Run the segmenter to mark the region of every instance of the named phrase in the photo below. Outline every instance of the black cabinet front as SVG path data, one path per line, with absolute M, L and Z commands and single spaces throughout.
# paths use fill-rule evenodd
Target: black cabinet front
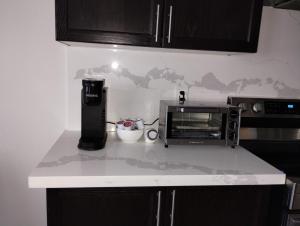
M 59 41 L 70 41 L 129 45 L 185 49 L 195 49 L 225 51 L 256 52 L 259 34 L 263 1 L 259 0 L 226 0 L 222 1 L 216 0 L 191 0 L 187 1 L 177 0 L 56 0 L 56 39 Z
M 47 189 L 47 206 L 48 226 L 141 226 L 198 226 L 202 225 L 209 226 L 281 226 L 285 186 L 204 186 L 202 187 L 160 187 L 138 188 L 93 188 Z
M 210 226 L 281 226 L 281 205 L 283 202 L 283 189 L 279 187 L 261 186 L 229 186 L 227 187 L 218 186 L 214 187 L 180 188 L 175 190 L 175 195 L 173 211 L 173 226 L 181 226 L 185 225 L 192 226 L 197 226 L 201 225 Z
M 62 41 L 68 41 L 91 42 L 99 43 L 120 44 L 144 46 L 161 46 L 161 26 L 159 16 L 161 15 L 162 7 L 160 0 L 56 0 L 56 25 L 57 29 L 56 36 L 57 40 Z
M 222 1 L 216 0 L 192 0 L 188 1 L 176 0 L 167 0 L 165 12 L 168 16 L 165 28 L 164 46 L 172 48 L 195 49 L 231 51 L 256 52 L 260 27 L 262 4 L 262 0 L 226 0 Z
M 156 217 L 158 206 L 158 193 L 156 189 L 148 189 L 144 188 L 138 189 L 116 189 L 113 188 L 109 189 L 47 189 L 47 196 L 48 226 L 128 226 L 156 226 Z

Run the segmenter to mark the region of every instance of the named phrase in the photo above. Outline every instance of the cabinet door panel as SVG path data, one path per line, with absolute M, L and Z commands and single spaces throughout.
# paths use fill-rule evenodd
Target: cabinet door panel
M 120 226 L 126 225 L 135 226 L 152 226 L 156 225 L 157 203 L 157 191 L 153 189 L 81 189 L 48 189 L 47 192 L 48 220 L 48 226 Z
M 171 40 L 170 44 L 168 41 L 169 25 L 165 30 L 164 46 L 172 48 L 203 49 L 212 50 L 256 52 L 260 23 L 262 5 L 262 1 L 258 0 L 247 0 L 243 1 L 235 0 L 226 0 L 222 1 L 216 0 L 193 0 L 189 1 L 171 0 L 167 0 L 166 14 L 169 15 L 169 7 L 172 6 Z M 167 20 L 171 19 L 167 16 Z
M 279 196 L 283 194 L 281 187 L 274 196 L 273 192 L 269 186 L 243 186 L 225 187 L 222 186 L 218 187 L 204 187 L 180 189 L 176 189 L 176 193 L 174 213 L 174 226 L 180 226 L 184 225 L 193 226 L 264 226 L 281 226 L 281 218 L 280 213 L 281 209 L 282 197 Z M 271 197 L 279 199 L 277 201 L 271 200 Z
M 161 22 L 157 20 L 157 8 L 160 4 L 160 12 L 162 7 L 159 0 L 74 0 L 56 0 L 56 7 L 57 35 L 57 40 L 64 41 L 79 41 L 135 45 L 157 46 L 161 45 L 161 39 L 156 40 L 156 34 L 161 36 Z

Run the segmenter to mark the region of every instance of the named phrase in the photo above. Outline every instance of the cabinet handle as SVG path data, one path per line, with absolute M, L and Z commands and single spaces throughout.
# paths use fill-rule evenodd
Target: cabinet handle
M 168 38 L 168 43 L 171 43 L 171 33 L 172 19 L 173 10 L 173 6 L 171 4 L 169 12 L 169 23 Z
M 170 226 L 173 226 L 174 224 L 174 219 L 175 205 L 175 200 L 176 190 L 173 190 L 172 193 L 172 206 L 171 213 L 170 218 L 171 216 L 171 221 Z
M 157 214 L 156 215 L 157 221 L 156 226 L 159 226 L 160 224 L 160 215 L 161 201 L 161 191 L 158 191 L 157 195 L 158 197 L 157 210 Z
M 155 38 L 155 42 L 158 42 L 158 31 L 159 33 L 158 29 L 159 31 L 159 26 L 160 12 L 160 4 L 157 4 L 157 11 L 156 16 L 157 14 L 156 21 L 156 31 Z

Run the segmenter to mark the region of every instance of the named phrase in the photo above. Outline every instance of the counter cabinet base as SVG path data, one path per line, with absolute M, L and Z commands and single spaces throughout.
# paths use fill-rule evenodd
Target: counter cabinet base
M 259 185 L 257 186 L 213 186 L 191 187 L 175 187 L 121 188 L 54 188 L 47 189 L 47 216 L 48 226 L 141 226 L 197 226 L 201 225 L 212 226 L 280 226 L 282 220 L 281 211 L 284 205 L 285 193 L 285 186 L 277 185 L 271 186 Z

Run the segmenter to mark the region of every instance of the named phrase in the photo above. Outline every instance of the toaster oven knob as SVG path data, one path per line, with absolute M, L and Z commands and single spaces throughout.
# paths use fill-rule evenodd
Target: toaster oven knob
M 245 103 L 242 103 L 238 104 L 238 107 L 240 107 L 243 113 L 244 112 L 248 110 L 248 105 Z
M 237 127 L 237 122 L 231 122 L 229 125 L 230 129 L 235 130 Z
M 184 113 L 185 111 L 185 109 L 181 107 L 176 110 L 179 112 Z
M 260 103 L 257 103 L 253 104 L 252 110 L 256 113 L 262 112 L 263 108 L 263 105 Z
M 239 112 L 236 110 L 231 110 L 230 113 L 230 117 L 233 118 L 237 118 L 239 116 Z
M 233 132 L 229 134 L 229 139 L 233 141 L 234 141 L 236 137 L 236 133 Z

